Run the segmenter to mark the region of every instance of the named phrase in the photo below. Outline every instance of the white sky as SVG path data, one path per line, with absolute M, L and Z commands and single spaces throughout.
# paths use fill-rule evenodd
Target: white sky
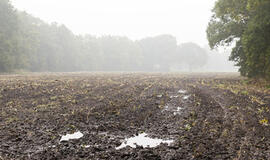
M 16 9 L 25 11 L 48 22 L 56 22 L 62 24 L 64 24 L 76 34 L 82 34 L 86 33 L 99 36 L 102 35 L 115 35 L 126 36 L 134 40 L 150 36 L 155 36 L 161 34 L 170 34 L 177 37 L 178 43 L 189 42 L 195 42 L 202 46 L 207 45 L 208 44 L 205 31 L 211 15 L 211 10 L 214 5 L 215 0 L 11 0 Z

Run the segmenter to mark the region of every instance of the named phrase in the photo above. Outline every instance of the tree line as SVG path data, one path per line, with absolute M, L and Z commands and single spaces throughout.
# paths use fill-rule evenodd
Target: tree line
M 194 43 L 177 44 L 176 38 L 170 35 L 163 35 L 145 38 L 141 40 L 133 41 L 126 37 L 114 36 L 106 36 L 98 37 L 90 35 L 76 35 L 64 25 L 53 23 L 47 23 L 27 13 L 16 10 L 12 5 L 9 0 L 0 0 L 0 72 L 9 72 L 18 70 L 22 70 L 36 72 L 56 72 L 79 71 L 169 71 L 172 66 L 176 66 L 180 69 L 187 68 L 191 71 L 205 65 L 207 61 L 206 51 Z
M 208 27 L 207 32 L 209 43 L 211 48 L 222 46 L 233 45 L 234 47 L 231 53 L 230 60 L 236 62 L 236 65 L 240 67 L 239 72 L 244 76 L 259 78 L 270 78 L 270 0 L 218 0 L 215 5 L 213 9 L 213 16 L 210 22 Z

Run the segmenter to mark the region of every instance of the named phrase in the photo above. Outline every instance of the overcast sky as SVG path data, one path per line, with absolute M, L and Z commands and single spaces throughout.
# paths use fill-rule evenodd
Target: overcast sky
M 23 10 L 48 22 L 54 22 L 64 24 L 76 34 L 84 34 L 86 33 L 99 36 L 102 35 L 115 35 L 126 36 L 134 40 L 161 34 L 170 34 L 177 37 L 178 43 L 189 42 L 195 42 L 203 46 L 208 44 L 205 31 L 209 20 L 211 16 L 211 10 L 214 5 L 215 0 L 12 0 L 13 5 L 19 10 Z

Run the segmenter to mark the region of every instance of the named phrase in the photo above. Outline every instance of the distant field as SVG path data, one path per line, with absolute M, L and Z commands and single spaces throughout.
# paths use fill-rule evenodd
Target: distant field
M 0 159 L 129 159 L 237 159 L 270 159 L 270 136 L 269 121 L 270 92 L 267 86 L 253 82 L 241 77 L 236 73 L 174 73 L 168 74 L 160 73 L 46 73 L 38 74 L 12 75 L 0 75 Z M 154 148 L 137 146 L 137 148 L 126 147 L 121 149 L 117 149 L 125 139 L 140 133 L 147 133 L 149 137 L 175 141 L 171 144 L 161 144 Z M 71 134 L 79 131 L 83 134 L 82 138 L 66 141 L 60 141 L 62 135 Z

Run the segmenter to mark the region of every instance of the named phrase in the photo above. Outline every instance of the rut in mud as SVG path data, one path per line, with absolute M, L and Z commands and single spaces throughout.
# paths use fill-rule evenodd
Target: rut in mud
M 214 74 L 209 75 L 199 74 L 146 74 L 142 73 L 124 74 L 106 74 L 100 73 L 92 74 L 41 74 L 18 76 L 0 76 L 0 103 L 1 107 L 0 126 L 0 159 L 250 159 L 266 159 L 270 158 L 269 141 L 269 128 L 268 124 L 269 112 L 269 90 L 255 86 L 249 88 L 245 80 L 237 75 L 226 74 L 225 76 Z M 149 142 L 153 140 L 154 145 L 148 144 L 141 144 L 133 137 L 140 137 Z M 121 146 L 131 139 L 132 144 Z

